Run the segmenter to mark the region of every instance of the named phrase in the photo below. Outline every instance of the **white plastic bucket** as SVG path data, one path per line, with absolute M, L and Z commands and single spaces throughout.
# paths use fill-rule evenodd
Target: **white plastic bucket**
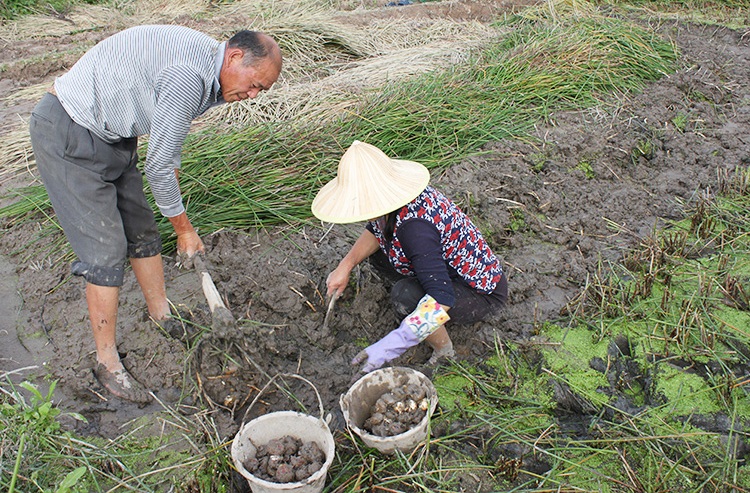
M 314 389 L 320 405 L 320 418 L 293 411 L 282 411 L 265 414 L 243 425 L 233 440 L 231 453 L 236 470 L 246 478 L 253 493 L 293 492 L 298 493 L 320 493 L 324 487 L 328 470 L 335 456 L 335 444 L 332 433 L 323 418 L 323 408 L 319 393 L 312 383 L 298 375 L 284 374 L 288 376 L 298 378 L 310 384 Z M 326 458 L 321 468 L 304 481 L 283 483 L 267 481 L 255 476 L 245 469 L 244 462 L 257 454 L 257 446 L 263 445 L 274 439 L 280 439 L 287 435 L 293 436 L 305 442 L 315 442 L 325 454 Z M 257 395 L 247 410 L 253 407 L 258 398 L 276 377 L 273 377 Z
M 390 367 L 373 371 L 365 375 L 355 382 L 346 393 L 340 397 L 340 406 L 347 426 L 362 439 L 365 444 L 387 454 L 391 454 L 398 450 L 404 453 L 409 453 L 426 440 L 429 432 L 429 422 L 438 402 L 437 392 L 431 381 L 421 372 L 406 367 Z M 370 415 L 372 407 L 381 396 L 395 388 L 406 384 L 417 384 L 424 388 L 430 401 L 429 407 L 424 417 L 419 423 L 403 433 L 388 437 L 374 435 L 362 428 L 365 421 Z

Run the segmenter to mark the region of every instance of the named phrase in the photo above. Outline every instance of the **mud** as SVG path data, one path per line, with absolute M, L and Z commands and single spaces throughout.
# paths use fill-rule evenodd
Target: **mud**
M 68 261 L 41 262 L 23 255 L 27 241 L 35 236 L 38 225 L 32 222 L 4 229 L 0 243 L 1 300 L 0 366 L 15 379 L 59 380 L 55 401 L 65 409 L 82 414 L 88 421 L 67 424 L 79 432 L 114 437 L 129 420 L 159 412 L 165 404 L 187 415 L 208 407 L 221 437 L 232 437 L 244 421 L 268 411 L 298 408 L 283 391 L 269 392 L 248 415 L 247 404 L 272 375 L 296 372 L 317 385 L 326 413 L 336 414 L 339 396 L 347 390 L 357 371 L 348 364 L 364 341 L 376 341 L 399 323 L 389 304 L 387 286 L 366 263 L 355 271 L 351 285 L 337 303 L 327 329 L 323 328 L 326 276 L 357 237 L 363 226 L 307 227 L 298 231 L 282 228 L 245 232 L 223 231 L 204 237 L 211 276 L 237 321 L 237 329 L 222 337 L 211 333 L 211 320 L 196 272 L 178 268 L 174 258 L 164 257 L 168 296 L 203 332 L 190 347 L 160 331 L 150 319 L 132 273 L 127 274 L 120 298 L 118 342 L 125 366 L 159 398 L 144 408 L 110 397 L 93 377 L 94 349 L 87 318 L 82 280 L 70 277 Z M 619 260 L 665 220 L 682 218 L 684 207 L 715 185 L 718 170 L 750 165 L 750 37 L 746 33 L 705 26 L 673 24 L 658 27 L 662 35 L 672 38 L 683 54 L 679 71 L 647 86 L 642 93 L 629 96 L 612 112 L 602 109 L 558 114 L 534 132 L 538 142 L 502 141 L 487 145 L 481 157 L 468 159 L 431 181 L 456 202 L 481 226 L 509 277 L 510 297 L 507 308 L 494 318 L 469 326 L 449 328 L 458 358 L 478 362 L 494 352 L 495 339 L 524 342 L 534 335 L 539 324 L 564 318 L 566 307 L 602 262 Z M 395 364 L 423 369 L 430 353 L 422 344 L 403 355 Z M 313 415 L 317 413 L 316 395 L 291 379 L 284 383 Z M 2 125 L 30 107 L 4 100 Z M 18 87 L 30 81 L 3 79 L 0 88 Z M 677 115 L 688 115 L 685 125 L 675 125 Z M 585 173 L 579 165 L 585 161 L 591 166 Z

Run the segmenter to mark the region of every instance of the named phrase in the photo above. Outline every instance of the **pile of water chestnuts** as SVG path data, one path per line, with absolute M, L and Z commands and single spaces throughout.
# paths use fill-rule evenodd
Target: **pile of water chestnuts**
M 244 460 L 243 465 L 247 471 L 257 478 L 278 483 L 285 483 L 303 481 L 322 468 L 326 459 L 325 454 L 315 441 L 306 442 L 286 434 L 281 438 L 271 440 L 267 443 L 257 447 L 255 456 Z
M 413 383 L 409 383 L 394 388 L 383 394 L 374 404 L 371 408 L 370 416 L 364 421 L 363 428 L 372 434 L 383 437 L 395 436 L 405 432 L 421 422 L 430 407 L 430 400 L 424 387 Z

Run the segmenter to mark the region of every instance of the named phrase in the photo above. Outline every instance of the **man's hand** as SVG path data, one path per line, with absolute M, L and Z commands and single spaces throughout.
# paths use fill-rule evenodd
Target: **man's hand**
M 180 265 L 188 268 L 192 268 L 192 259 L 196 254 L 205 252 L 204 244 L 190 222 L 185 212 L 177 216 L 171 217 L 169 219 L 174 228 L 177 235 L 177 253 Z
M 205 253 L 205 248 L 202 241 L 194 231 L 192 234 L 185 234 L 178 236 L 177 245 L 178 266 L 188 269 L 193 269 L 193 259 L 195 255 Z
M 177 251 L 179 255 L 185 255 L 191 258 L 197 254 L 205 252 L 205 248 L 201 239 L 195 231 L 178 235 L 177 242 Z

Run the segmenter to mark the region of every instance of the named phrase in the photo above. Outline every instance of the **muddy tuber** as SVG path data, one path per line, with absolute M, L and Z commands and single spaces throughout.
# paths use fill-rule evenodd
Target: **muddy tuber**
M 288 435 L 281 438 L 270 440 L 267 444 L 258 446 L 254 457 L 247 458 L 243 463 L 246 470 L 258 478 L 268 481 L 283 483 L 305 480 L 322 468 L 326 458 L 324 453 L 316 442 L 304 442 L 297 438 Z
M 429 408 L 430 402 L 426 395 L 426 390 L 421 386 L 414 384 L 407 384 L 395 388 L 383 394 L 372 406 L 370 415 L 363 424 L 363 428 L 374 435 L 383 436 L 394 436 L 405 432 L 421 422 Z

